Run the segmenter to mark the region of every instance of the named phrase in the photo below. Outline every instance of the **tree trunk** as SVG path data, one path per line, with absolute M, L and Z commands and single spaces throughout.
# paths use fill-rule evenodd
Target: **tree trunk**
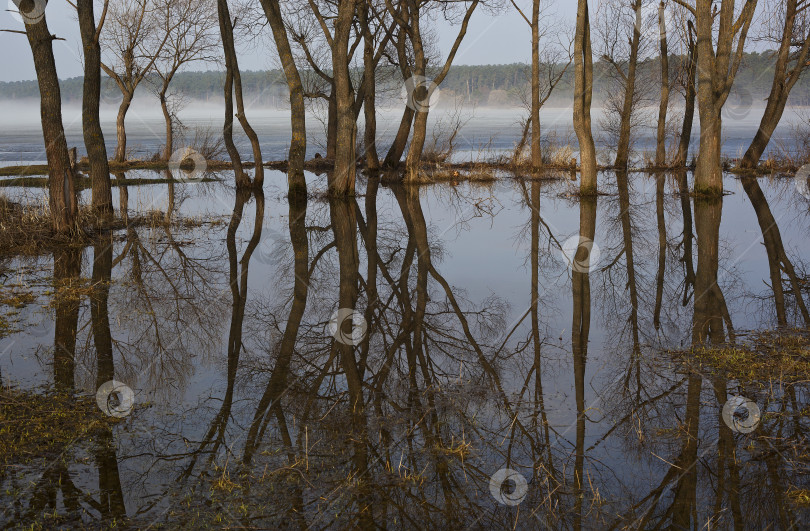
M 695 194 L 721 197 L 723 190 L 723 172 L 721 162 L 722 132 L 722 110 L 727 99 L 741 62 L 746 38 L 757 4 L 757 0 L 749 0 L 740 7 L 739 16 L 735 11 L 735 1 L 723 0 L 718 7 L 714 0 L 696 0 L 695 11 L 697 38 L 698 103 L 701 128 L 700 147 L 695 175 Z M 715 24 L 718 28 L 715 36 Z
M 250 185 L 249 179 L 244 172 L 240 154 L 233 140 L 233 118 L 234 114 L 233 103 L 233 74 L 226 64 L 224 91 L 225 105 L 225 116 L 223 130 L 223 139 L 225 146 L 233 165 L 234 170 L 236 187 L 243 188 Z M 226 0 L 217 0 L 223 2 Z
M 123 97 L 122 101 L 119 107 L 116 124 L 117 136 L 117 145 L 115 155 L 115 162 L 122 163 L 126 161 L 126 150 L 127 140 L 125 126 L 126 115 L 130 107 L 133 95 L 132 93 L 125 93 Z
M 334 83 L 331 84 L 329 97 L 327 101 L 327 105 L 326 152 L 326 159 L 334 160 L 336 156 L 337 135 L 338 137 L 337 128 L 338 119 L 337 114 L 337 104 L 336 89 Z
M 336 97 L 337 119 L 335 162 L 334 169 L 329 179 L 329 190 L 332 195 L 353 195 L 355 188 L 356 156 L 356 131 L 357 127 L 354 110 L 354 93 L 351 82 L 349 68 L 349 45 L 356 4 L 356 0 L 341 0 L 338 5 L 338 12 L 335 21 L 334 34 L 332 50 L 332 64 Z
M 363 31 L 364 47 L 364 78 L 365 88 L 363 96 L 364 119 L 364 136 L 365 164 L 367 170 L 378 170 L 380 163 L 376 146 L 376 77 L 374 55 L 374 39 L 368 22 L 369 10 L 369 5 L 367 0 L 358 11 L 360 16 L 360 25 Z
M 574 126 L 579 142 L 581 165 L 581 174 L 580 195 L 595 195 L 597 191 L 597 174 L 596 151 L 592 132 L 591 115 L 591 108 L 593 88 L 593 60 L 591 46 L 589 11 L 587 0 L 579 0 L 575 41 L 575 84 L 574 107 Z
M 164 149 L 163 158 L 166 162 L 171 159 L 173 151 L 173 127 L 171 115 L 168 106 L 166 92 L 168 88 L 168 84 L 164 84 L 159 94 L 159 99 L 164 118 L 165 130 L 165 144 Z
M 655 165 L 659 168 L 666 166 L 666 125 L 670 94 L 669 67 L 667 33 L 665 4 L 663 0 L 659 5 L 658 15 L 661 63 L 661 97 L 659 111 L 657 133 L 656 158 Z
M 101 87 L 101 72 L 100 67 L 101 55 L 99 42 L 96 36 L 96 25 L 93 7 L 93 0 L 78 0 L 76 5 L 84 54 L 84 69 L 82 115 L 84 140 L 90 166 L 89 170 L 92 186 L 91 207 L 96 214 L 104 216 L 112 215 L 113 211 L 111 184 L 108 157 L 100 122 L 99 110 Z
M 696 96 L 697 46 L 693 38 L 693 25 L 690 20 L 688 23 L 689 41 L 688 64 L 684 113 L 683 122 L 678 151 L 674 165 L 677 167 L 686 167 L 695 113 Z
M 291 110 L 291 128 L 292 132 L 288 160 L 288 185 L 290 192 L 306 193 L 306 186 L 303 176 L 303 170 L 306 153 L 306 137 L 304 92 L 297 66 L 294 59 L 281 13 L 278 0 L 260 0 L 272 31 L 278 54 L 282 64 L 289 91 Z
M 384 166 L 388 168 L 396 168 L 400 163 L 403 154 L 407 145 L 414 116 L 414 111 L 411 106 L 406 105 L 404 110 L 396 136 L 386 155 L 384 162 Z M 397 43 L 397 51 L 400 69 L 402 76 L 404 82 L 412 76 L 408 65 L 407 51 L 406 47 L 407 31 L 402 27 L 399 31 Z M 403 16 L 407 22 L 407 14 L 403 12 Z
M 635 105 L 635 86 L 639 49 L 640 44 L 642 19 L 641 9 L 642 5 L 641 0 L 636 0 L 633 6 L 635 13 L 635 20 L 633 36 L 631 45 L 627 76 L 625 80 L 625 94 L 621 117 L 619 136 L 615 166 L 621 169 L 626 169 L 628 165 L 631 137 L 633 109 Z
M 75 177 L 69 158 L 62 120 L 61 95 L 52 46 L 53 37 L 49 30 L 44 14 L 41 21 L 31 24 L 26 24 L 26 33 L 33 56 L 40 95 L 41 120 L 49 174 L 49 202 L 53 229 L 57 232 L 64 233 L 74 231 L 78 217 L 78 203 L 74 183 Z
M 241 162 L 241 157 L 233 142 L 233 93 L 235 95 L 237 110 L 236 116 L 251 143 L 255 165 L 253 186 L 262 188 L 264 177 L 264 170 L 260 144 L 258 137 L 246 118 L 243 100 L 241 77 L 235 48 L 232 23 L 227 0 L 218 0 L 218 7 L 219 23 L 226 65 L 226 118 L 225 127 L 227 139 L 226 146 L 233 161 L 234 157 L 239 159 L 238 167 L 239 171 L 236 176 L 237 187 L 250 186 L 250 180 L 244 172 Z
M 539 29 L 540 0 L 533 0 L 532 20 L 531 25 L 532 69 L 531 92 L 531 162 L 533 170 L 538 170 L 542 165 L 541 140 L 540 107 L 540 76 Z

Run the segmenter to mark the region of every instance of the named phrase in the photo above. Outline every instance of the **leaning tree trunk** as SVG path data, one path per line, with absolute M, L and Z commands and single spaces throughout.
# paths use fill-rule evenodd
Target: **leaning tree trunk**
M 659 6 L 659 12 L 658 17 L 659 29 L 661 69 L 661 97 L 659 111 L 657 133 L 656 160 L 655 164 L 659 168 L 666 166 L 666 125 L 670 94 L 669 67 L 665 4 L 662 0 Z
M 75 228 L 78 215 L 78 205 L 74 182 L 75 176 L 71 166 L 62 122 L 61 93 L 55 63 L 52 44 L 54 37 L 50 33 L 44 13 L 43 18 L 36 23 L 26 24 L 26 33 L 33 56 L 40 95 L 41 120 L 49 174 L 49 201 L 53 230 L 62 233 L 71 232 Z
M 288 187 L 290 192 L 301 193 L 306 193 L 306 183 L 304 179 L 303 169 L 306 155 L 306 137 L 304 92 L 299 72 L 296 66 L 279 5 L 278 0 L 260 0 L 273 34 L 278 53 L 285 75 L 290 95 L 291 115 L 291 128 L 292 132 L 288 160 Z
M 631 139 L 633 109 L 635 105 L 635 85 L 641 34 L 642 15 L 641 10 L 641 0 L 636 0 L 633 8 L 635 12 L 635 21 L 628 67 L 628 73 L 625 79 L 625 92 L 621 116 L 617 152 L 614 166 L 621 169 L 626 169 L 628 165 Z
M 803 70 L 807 67 L 810 50 L 810 39 L 804 39 L 802 34 L 793 36 L 797 23 L 797 8 L 798 0 L 787 0 L 785 21 L 782 40 L 774 69 L 774 78 L 764 114 L 761 120 L 760 126 L 751 144 L 745 154 L 740 164 L 740 168 L 751 169 L 756 168 L 769 143 L 773 133 L 778 125 L 784 112 L 791 90 L 799 79 Z M 791 48 L 797 42 L 803 42 L 802 46 L 795 58 L 791 56 Z M 794 61 L 795 67 L 788 72 L 790 62 Z M 803 4 L 802 9 L 810 8 L 809 4 Z
M 692 36 L 693 26 L 690 20 L 688 24 L 689 38 L 688 67 L 687 74 L 685 102 L 683 122 L 678 151 L 674 164 L 677 168 L 686 166 L 687 162 L 695 112 L 696 98 L 696 80 L 697 58 L 697 48 Z
M 171 114 L 168 105 L 166 93 L 169 84 L 164 84 L 159 94 L 159 99 L 164 118 L 165 128 L 165 142 L 163 159 L 167 161 L 171 159 L 173 151 L 173 127 Z
M 591 48 L 589 13 L 587 0 L 579 0 L 577 18 L 575 42 L 575 84 L 574 107 L 574 126 L 579 142 L 581 165 L 581 174 L 580 195 L 595 195 L 597 191 L 597 173 L 596 150 L 592 132 L 591 115 L 591 108 L 593 88 L 593 60 Z
M 414 110 L 410 105 L 406 105 L 404 110 L 396 136 L 386 155 L 384 162 L 384 166 L 388 168 L 396 168 L 400 163 L 403 154 L 407 146 L 410 131 L 414 116 Z M 407 33 L 405 29 L 400 29 L 397 42 L 397 51 L 400 69 L 402 76 L 404 82 L 411 77 L 411 72 L 409 68 L 406 50 L 407 40 Z M 407 22 L 407 15 L 403 14 L 406 19 Z
M 130 91 L 124 94 L 118 111 L 116 123 L 117 139 L 117 145 L 115 155 L 115 162 L 122 163 L 126 161 L 126 155 L 127 139 L 125 127 L 125 119 L 131 103 L 133 95 Z
M 355 0 L 341 0 L 338 6 L 338 13 L 336 18 L 332 51 L 332 63 L 335 89 L 337 113 L 337 122 L 335 160 L 334 170 L 329 179 L 329 190 L 332 195 L 353 195 L 355 188 L 356 158 L 356 120 L 354 110 L 354 95 L 351 82 L 349 68 L 349 43 L 356 4 Z
M 101 87 L 101 55 L 97 32 L 92 0 L 78 0 L 76 5 L 84 54 L 84 70 L 82 114 L 84 140 L 90 166 L 89 170 L 92 186 L 92 196 L 91 203 L 93 211 L 102 216 L 112 215 L 113 209 L 110 172 L 107 153 L 100 121 L 99 111 Z

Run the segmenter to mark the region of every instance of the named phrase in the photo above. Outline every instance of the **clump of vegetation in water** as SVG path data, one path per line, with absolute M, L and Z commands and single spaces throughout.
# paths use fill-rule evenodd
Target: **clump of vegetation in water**
M 98 408 L 93 397 L 75 397 L 65 394 L 38 394 L 11 388 L 0 388 L 0 465 L 27 464 L 40 459 L 58 459 L 73 445 L 78 442 L 92 439 L 99 430 L 108 429 L 108 420 Z
M 703 371 L 707 369 L 729 378 L 747 382 L 766 381 L 778 379 L 786 383 L 805 381 L 810 377 L 810 330 L 792 330 L 790 331 L 767 331 L 753 333 L 742 341 L 736 344 L 721 346 L 697 346 L 687 351 L 677 353 L 686 363 Z

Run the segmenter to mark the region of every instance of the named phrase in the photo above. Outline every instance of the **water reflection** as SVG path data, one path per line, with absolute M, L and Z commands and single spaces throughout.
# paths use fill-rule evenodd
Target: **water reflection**
M 41 382 L 78 399 L 112 379 L 124 381 L 136 390 L 136 410 L 122 421 L 103 419 L 91 438 L 80 436 L 62 455 L 3 467 L 3 522 L 14 528 L 57 512 L 64 523 L 144 526 L 177 522 L 265 527 L 574 528 L 792 528 L 807 522 L 807 507 L 796 494 L 807 490 L 807 385 L 786 380 L 739 381 L 673 361 L 665 349 L 740 343 L 752 327 L 807 327 L 806 212 L 776 217 L 773 208 L 791 209 L 775 184 L 741 179 L 742 194 L 718 200 L 691 199 L 684 193 L 687 175 L 609 176 L 615 195 L 573 201 L 560 198 L 561 182 L 532 180 L 487 187 L 428 188 L 385 186 L 369 178 L 363 196 L 342 200 L 245 192 L 230 193 L 222 226 L 193 223 L 169 182 L 164 211 L 151 222 L 98 236 L 89 249 L 66 249 L 53 253 L 55 333 L 49 374 Z M 738 434 L 721 420 L 722 404 L 737 394 L 754 399 L 766 414 L 758 431 Z M 490 495 L 492 474 L 505 467 L 525 476 L 529 488 L 518 505 L 502 505 Z M 329 330 L 329 320 L 338 309 L 359 312 L 368 327 L 356 343 L 338 340 Z M 558 259 L 567 230 L 602 247 L 602 260 L 592 262 L 588 245 L 579 245 L 574 268 Z M 457 261 L 456 254 L 504 260 L 500 270 Z M 126 177 L 118 174 L 121 211 L 134 218 Z M 5 379 L 19 382 L 39 369 L 28 364 L 23 375 L 3 362 Z M 14 350 L 44 347 L 18 339 Z M 487 248 L 509 240 L 508 251 Z M 504 204 L 499 214 L 483 204 Z M 32 477 L 33 488 L 15 488 Z M 515 485 L 494 485 L 510 493 Z

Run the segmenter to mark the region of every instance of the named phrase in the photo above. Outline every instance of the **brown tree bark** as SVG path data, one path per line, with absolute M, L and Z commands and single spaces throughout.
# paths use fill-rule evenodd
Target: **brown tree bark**
M 388 151 L 383 163 L 386 168 L 396 168 L 399 164 L 407 145 L 414 116 L 414 109 L 407 104 L 404 109 L 398 130 L 394 140 Z M 412 75 L 408 62 L 407 55 L 407 33 L 404 28 L 400 28 L 398 32 L 397 46 L 398 62 L 403 81 L 409 79 Z M 401 15 L 407 23 L 407 10 Z
M 99 29 L 95 20 L 93 0 L 77 0 L 76 6 L 84 55 L 84 69 L 82 115 L 84 140 L 90 167 L 89 172 L 92 185 L 91 207 L 96 214 L 107 216 L 113 213 L 111 182 L 107 152 L 101 127 L 99 113 L 101 86 L 101 54 L 99 40 Z M 101 25 L 106 14 L 106 5 L 105 1 Z
M 117 144 L 114 158 L 115 162 L 122 163 L 126 161 L 126 156 L 127 138 L 125 124 L 126 116 L 131 105 L 133 94 L 128 92 L 123 95 L 122 103 L 119 106 L 116 122 L 116 128 Z
M 56 37 L 50 33 L 44 13 L 42 19 L 35 23 L 26 23 L 26 33 L 33 56 L 40 95 L 41 120 L 49 175 L 49 202 L 53 229 L 63 234 L 75 230 L 78 217 L 78 204 L 75 187 L 75 175 L 70 163 L 62 120 L 61 93 L 54 59 L 52 43 Z M 32 0 L 23 0 L 18 4 L 21 11 L 30 12 L 33 7 Z
M 740 163 L 740 168 L 755 169 L 770 141 L 772 135 L 779 123 L 784 112 L 790 92 L 798 81 L 804 71 L 810 64 L 810 34 L 806 35 L 802 34 L 794 35 L 800 11 L 810 9 L 810 2 L 795 0 L 786 0 L 784 28 L 781 41 L 774 67 L 774 77 L 764 114 L 756 134 Z M 802 43 L 797 54 L 792 58 L 791 49 L 798 43 Z
M 245 112 L 241 79 L 241 75 L 234 43 L 233 24 L 229 10 L 227 0 L 218 0 L 218 7 L 219 23 L 226 65 L 226 90 L 231 86 L 235 95 L 237 111 L 236 116 L 251 143 L 255 165 L 253 187 L 262 188 L 264 179 L 264 170 L 262 154 L 258 136 L 247 119 Z M 233 146 L 233 154 L 231 152 L 231 146 L 228 146 L 229 154 L 239 155 L 232 140 L 232 119 L 229 115 L 226 119 L 225 128 L 229 128 L 230 141 Z M 237 187 L 250 185 L 249 179 L 242 170 L 237 176 Z M 226 94 L 226 108 L 230 106 L 230 113 L 234 112 L 231 94 Z
M 665 2 L 662 0 L 659 5 L 658 12 L 659 37 L 660 41 L 661 81 L 661 97 L 659 109 L 657 132 L 656 155 L 656 166 L 659 168 L 666 166 L 666 125 L 670 94 L 669 65 Z
M 432 90 L 420 83 L 413 97 L 421 103 L 415 112 L 411 142 L 406 161 L 407 172 L 405 178 L 408 179 L 415 178 L 418 171 L 427 134 L 427 123 L 429 111 L 429 102 Z M 422 39 L 420 24 L 420 9 L 418 4 L 414 3 L 409 15 L 409 35 L 414 54 L 414 65 L 413 72 L 414 76 L 425 76 L 427 67 L 427 61 Z M 466 11 L 455 40 L 441 71 L 431 82 L 433 87 L 438 87 L 447 75 L 460 45 L 467 32 L 470 18 L 479 4 L 479 0 L 472 0 Z
M 686 86 L 684 114 L 679 144 L 678 152 L 673 166 L 681 168 L 686 166 L 687 162 L 695 112 L 696 100 L 697 50 L 697 45 L 694 39 L 694 25 L 690 19 L 687 25 L 689 43 Z
M 542 164 L 540 111 L 541 104 L 540 87 L 540 46 L 539 42 L 540 25 L 539 21 L 540 11 L 540 0 L 533 0 L 533 4 L 531 24 L 532 72 L 531 89 L 531 151 L 532 169 L 537 170 L 541 168 Z
M 578 7 L 575 40 L 575 83 L 574 106 L 574 128 L 579 142 L 581 165 L 581 173 L 580 194 L 585 196 L 597 194 L 597 172 L 596 151 L 592 131 L 591 108 L 593 89 L 593 64 L 588 1 L 584 0 L 579 0 Z
M 741 9 L 740 15 L 735 19 L 735 0 L 722 0 L 717 15 L 719 19 L 717 36 L 714 31 L 716 2 L 712 0 L 696 0 L 694 12 L 696 21 L 697 40 L 698 106 L 701 127 L 700 146 L 695 175 L 695 194 L 721 196 L 723 191 L 723 175 L 721 159 L 722 137 L 722 109 L 727 99 L 741 61 L 745 42 L 758 0 L 748 0 Z
M 306 193 L 306 186 L 303 176 L 303 170 L 306 153 L 306 134 L 304 92 L 300 76 L 290 45 L 278 0 L 261 0 L 261 4 L 271 29 L 284 72 L 290 94 L 291 116 L 291 126 L 292 132 L 288 160 L 288 186 L 290 191 Z
M 634 30 L 631 44 L 627 76 L 623 75 L 625 92 L 621 115 L 616 159 L 614 165 L 620 169 L 626 169 L 628 165 L 630 147 L 633 109 L 635 104 L 636 88 L 635 89 L 638 59 L 641 37 L 642 15 L 642 0 L 636 0 L 630 7 L 634 10 L 635 18 Z
M 338 196 L 353 195 L 355 190 L 356 164 L 356 136 L 357 126 L 354 111 L 354 92 L 350 78 L 349 65 L 350 58 L 349 45 L 357 0 L 339 0 L 334 27 L 334 33 L 332 47 L 332 64 L 336 101 L 336 110 L 337 114 L 336 129 L 335 163 L 333 172 L 329 176 L 329 193 Z
M 376 70 L 374 38 L 369 24 L 370 0 L 363 0 L 362 5 L 358 6 L 358 21 L 363 34 L 364 48 L 363 56 L 365 89 L 363 95 L 364 123 L 364 135 L 365 165 L 367 170 L 377 170 L 380 166 L 376 143 Z

